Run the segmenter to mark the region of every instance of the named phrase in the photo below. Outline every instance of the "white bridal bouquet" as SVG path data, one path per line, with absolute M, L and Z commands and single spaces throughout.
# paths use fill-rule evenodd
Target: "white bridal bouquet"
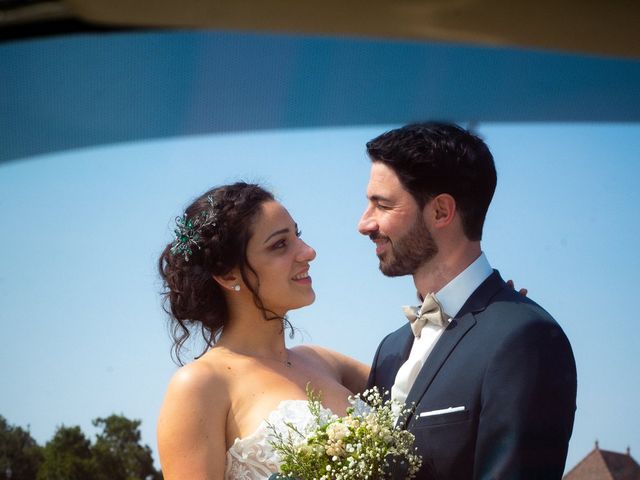
M 313 426 L 307 431 L 302 432 L 292 424 L 286 424 L 289 431 L 285 434 L 270 426 L 274 439 L 271 444 L 282 460 L 279 474 L 271 475 L 270 480 L 296 479 L 313 480 L 374 480 L 391 478 L 391 468 L 396 463 L 406 463 L 402 466 L 408 480 L 414 477 L 420 468 L 422 461 L 413 445 L 415 438 L 410 432 L 395 427 L 398 409 L 391 401 L 384 401 L 375 387 L 349 399 L 351 405 L 347 410 L 347 415 L 343 417 L 327 414 L 327 410 L 322 407 L 319 396 L 307 389 L 308 405 L 314 420 Z

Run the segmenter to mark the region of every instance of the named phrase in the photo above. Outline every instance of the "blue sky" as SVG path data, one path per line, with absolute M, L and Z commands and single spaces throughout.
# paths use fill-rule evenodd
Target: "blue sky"
M 0 324 L 2 328 L 0 412 L 10 423 L 28 427 L 40 443 L 50 438 L 58 424 L 78 425 L 91 434 L 91 418 L 117 413 L 143 420 L 143 440 L 155 449 L 155 421 L 167 381 L 175 370 L 169 354 L 170 343 L 160 302 L 156 260 L 165 243 L 170 242 L 173 220 L 192 199 L 210 187 L 240 179 L 260 182 L 272 189 L 298 222 L 306 241 L 319 253 L 311 269 L 318 301 L 289 315 L 299 331 L 293 343 L 318 343 L 369 362 L 381 337 L 404 322 L 399 306 L 415 300 L 411 279 L 387 279 L 378 272 L 373 245 L 356 231 L 356 223 L 364 207 L 369 165 L 364 149 L 365 142 L 394 124 L 362 127 L 286 130 L 185 137 L 75 150 L 0 164 L 0 213 L 5 226 L 0 240 Z M 640 402 L 640 389 L 633 368 L 640 329 L 634 314 L 634 292 L 640 257 L 636 252 L 639 227 L 640 124 L 494 124 L 484 123 L 477 128 L 495 154 L 499 183 L 485 228 L 484 249 L 492 265 L 530 291 L 530 296 L 551 312 L 565 330 L 573 346 L 578 368 L 578 411 L 567 464 L 569 468 L 590 451 L 596 438 L 604 449 L 623 451 L 628 445 L 636 459 L 640 457 L 640 417 L 633 413 Z

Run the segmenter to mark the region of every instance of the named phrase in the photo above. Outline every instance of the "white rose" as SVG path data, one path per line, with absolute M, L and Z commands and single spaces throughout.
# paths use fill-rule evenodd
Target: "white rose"
M 341 422 L 337 422 L 332 424 L 328 427 L 326 431 L 329 439 L 333 441 L 337 441 L 341 440 L 346 437 L 349 433 L 349 428 Z

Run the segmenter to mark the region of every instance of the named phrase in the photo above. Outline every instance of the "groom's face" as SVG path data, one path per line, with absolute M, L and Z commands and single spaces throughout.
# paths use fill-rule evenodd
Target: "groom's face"
M 376 246 L 376 254 L 380 261 L 380 269 L 386 276 L 399 276 L 412 274 L 422 265 L 433 257 L 438 251 L 437 246 L 423 219 L 422 211 L 411 194 L 405 190 L 393 169 L 380 162 L 373 162 L 367 191 L 368 205 L 358 225 L 360 233 L 369 236 Z

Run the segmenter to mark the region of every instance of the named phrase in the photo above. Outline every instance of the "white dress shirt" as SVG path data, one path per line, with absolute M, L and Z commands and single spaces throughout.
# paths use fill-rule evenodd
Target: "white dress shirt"
M 451 318 L 455 317 L 472 293 L 494 272 L 485 256 L 482 252 L 479 257 L 470 265 L 440 290 L 435 292 L 435 296 L 442 306 L 442 310 Z M 421 369 L 438 340 L 446 328 L 435 325 L 429 322 L 422 329 L 420 337 L 414 337 L 413 344 L 408 359 L 399 369 L 393 386 L 391 390 L 391 398 L 401 404 L 405 402 L 409 392 L 415 381 Z

